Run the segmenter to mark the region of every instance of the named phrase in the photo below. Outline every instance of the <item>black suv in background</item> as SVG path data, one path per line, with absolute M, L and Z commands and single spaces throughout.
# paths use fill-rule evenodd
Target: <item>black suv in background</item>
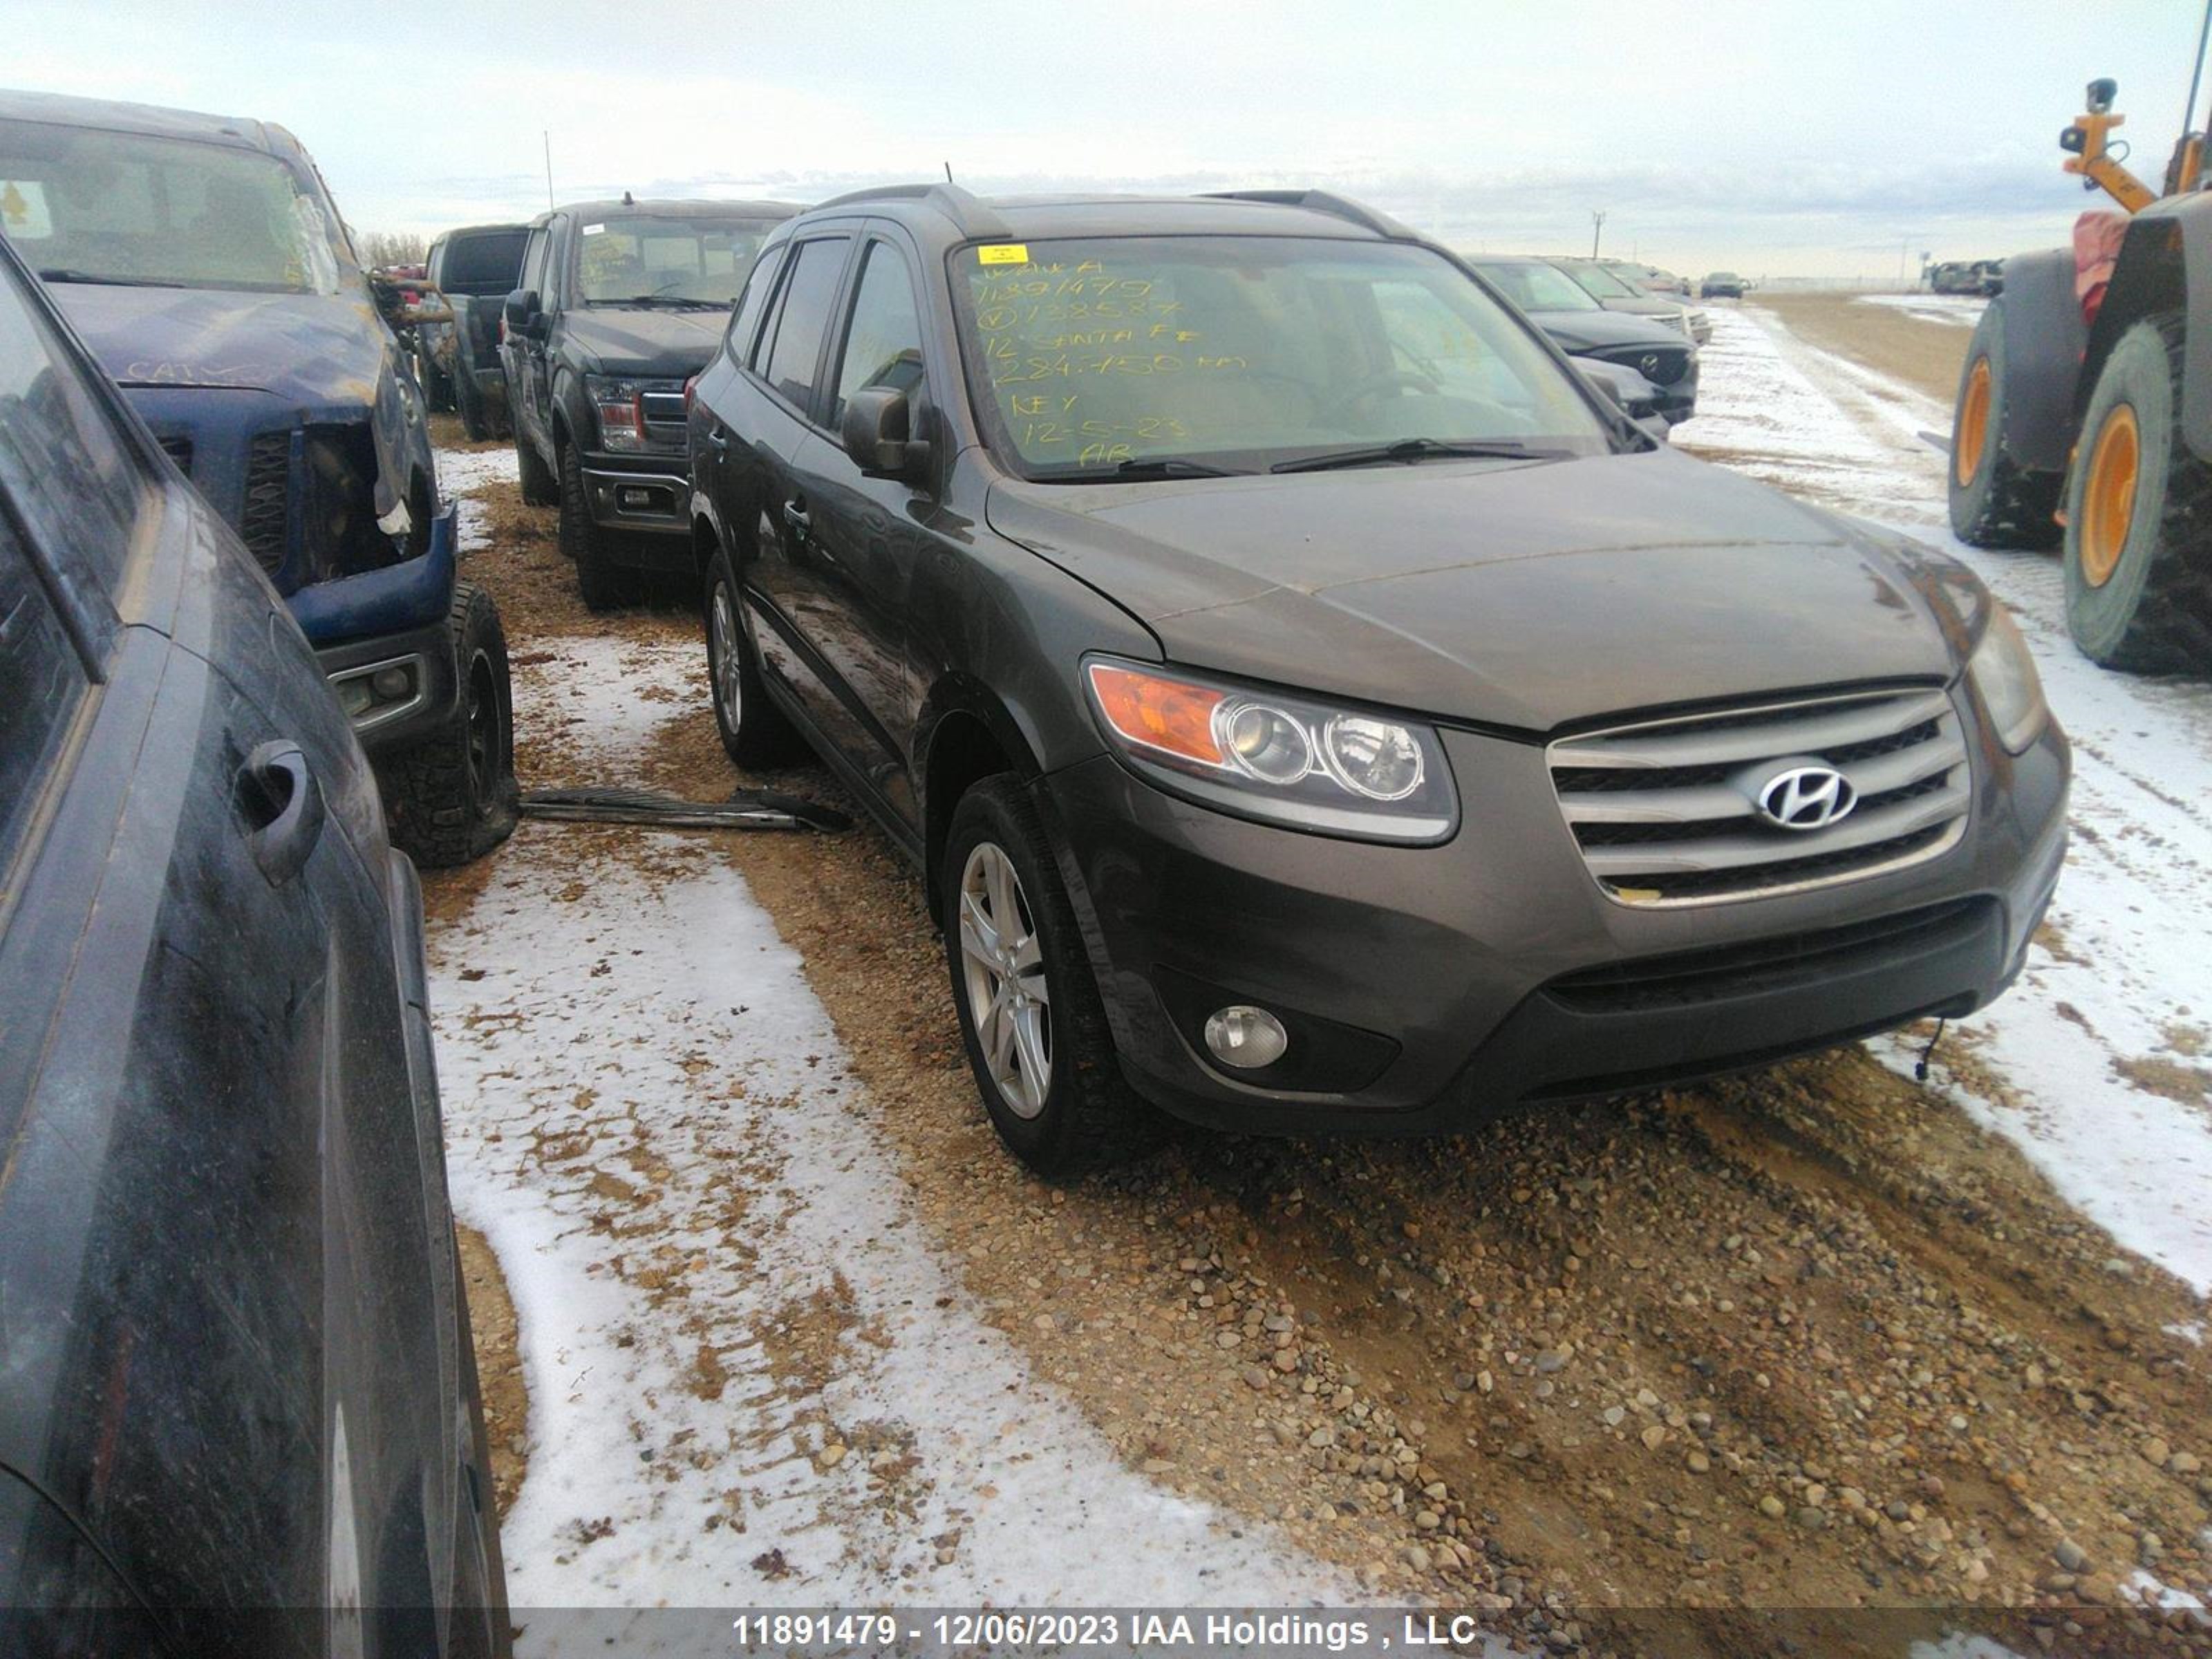
M 1657 412 L 1671 424 L 1680 425 L 1694 416 L 1698 381 L 1698 354 L 1686 328 L 1649 317 L 1610 310 L 1560 268 L 1541 258 L 1478 256 L 1468 260 L 1477 273 L 1498 289 L 1571 356 L 1632 369 L 1655 389 Z
M 240 540 L 171 465 L 43 298 L 10 240 L 0 240 L 0 1651 L 15 1656 L 504 1655 L 510 1634 L 473 1352 L 447 1194 L 415 871 L 388 846 L 371 769 L 306 639 Z
M 691 514 L 714 708 L 733 758 L 764 763 L 804 736 L 922 867 L 972 1070 L 1001 1138 L 1040 1170 L 1068 1171 L 1126 1150 L 1146 1133 L 1139 1096 L 1200 1121 L 1261 1131 L 1451 1129 L 1511 1101 L 1599 1095 L 1772 1059 L 1988 1001 L 2016 975 L 2063 855 L 2069 753 L 2006 613 L 1955 562 L 1671 451 L 1629 423 L 1525 318 L 1452 256 L 1381 216 L 1322 193 L 987 202 L 937 185 L 865 191 L 812 210 L 772 237 L 690 407 Z
M 509 430 L 506 380 L 498 353 L 505 301 L 518 283 L 528 226 L 511 224 L 472 227 L 446 233 L 433 241 L 427 259 L 427 282 L 453 313 L 451 320 L 419 323 L 416 330 L 419 373 L 434 404 L 457 409 L 471 440 L 507 435 Z
M 506 298 L 501 356 L 505 370 L 524 500 L 559 507 L 560 546 L 575 562 L 580 595 L 596 611 L 634 598 L 639 570 L 687 568 L 689 526 L 685 482 L 684 384 L 710 357 L 766 234 L 799 209 L 772 202 L 635 201 L 623 200 L 570 204 L 532 222 L 517 288 Z

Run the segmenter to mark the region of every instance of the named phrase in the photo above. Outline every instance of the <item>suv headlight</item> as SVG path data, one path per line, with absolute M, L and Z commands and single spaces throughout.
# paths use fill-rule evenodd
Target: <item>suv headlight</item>
M 1127 764 L 1171 789 L 1225 811 L 1351 838 L 1425 843 L 1442 842 L 1456 828 L 1456 798 L 1440 742 L 1432 728 L 1398 717 L 1101 657 L 1085 659 L 1084 679 L 1091 706 L 1109 740 Z
M 1968 672 L 2006 750 L 2016 753 L 2023 750 L 2039 732 L 2047 716 L 2047 708 L 2033 660 L 2012 618 L 2001 604 L 1991 599 L 1981 641 L 1970 659 Z
M 587 399 L 592 404 L 599 427 L 601 447 L 608 451 L 634 451 L 644 447 L 644 426 L 639 380 L 587 374 L 584 378 Z

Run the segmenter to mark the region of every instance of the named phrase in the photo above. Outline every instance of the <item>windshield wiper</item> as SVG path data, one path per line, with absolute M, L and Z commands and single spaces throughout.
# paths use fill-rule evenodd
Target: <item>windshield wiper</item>
M 1181 457 L 1164 456 L 1126 459 L 1109 467 L 1047 474 L 1037 482 L 1064 483 L 1115 482 L 1158 478 L 1200 478 L 1247 476 L 1250 474 Z
M 663 306 L 681 308 L 728 309 L 728 302 L 721 302 L 694 297 L 651 294 L 590 301 L 591 304 L 619 307 L 646 307 Z
M 1385 445 L 1343 450 L 1273 464 L 1269 471 L 1279 473 L 1328 470 L 1399 463 L 1407 464 L 1431 459 L 1560 459 L 1569 453 L 1559 449 L 1534 447 L 1516 441 L 1449 441 L 1417 436 Z
M 98 274 L 72 268 L 51 267 L 40 269 L 36 273 L 43 281 L 57 283 L 180 289 L 186 285 L 179 282 L 155 278 Z

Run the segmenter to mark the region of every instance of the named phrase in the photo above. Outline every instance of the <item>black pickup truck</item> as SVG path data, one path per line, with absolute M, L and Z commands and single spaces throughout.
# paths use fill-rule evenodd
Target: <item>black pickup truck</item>
M 560 507 L 560 546 L 575 562 L 580 594 L 592 611 L 606 610 L 632 599 L 643 570 L 692 573 L 684 384 L 710 360 L 767 234 L 801 209 L 778 202 L 639 201 L 629 198 L 561 206 L 532 222 L 519 284 L 506 301 L 501 348 L 525 501 Z
M 427 284 L 443 296 L 453 313 L 453 321 L 424 322 L 415 331 L 418 371 L 435 405 L 457 409 L 471 440 L 507 435 L 510 428 L 507 384 L 499 351 L 501 311 L 506 297 L 517 283 L 530 227 L 521 223 L 470 227 L 446 233 L 433 241 L 428 258 Z

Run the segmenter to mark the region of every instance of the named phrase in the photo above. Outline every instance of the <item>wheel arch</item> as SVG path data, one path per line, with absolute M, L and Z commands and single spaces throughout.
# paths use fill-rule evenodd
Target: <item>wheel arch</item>
M 2080 385 L 2074 401 L 2076 420 L 2085 411 L 2099 372 L 2112 349 L 2132 326 L 2147 318 L 2174 311 L 2189 319 L 2191 297 L 2212 296 L 2212 198 L 2192 197 L 2154 205 L 2130 221 L 2098 319 L 2087 337 Z M 2191 326 L 2185 349 L 2181 430 L 2189 448 L 2201 459 L 2212 462 L 2212 330 Z
M 1036 748 L 1014 714 L 993 690 L 969 676 L 948 675 L 932 690 L 922 710 L 920 732 L 925 892 L 933 915 L 942 902 L 940 869 L 951 819 L 961 796 L 984 777 L 1011 770 L 1030 781 L 1042 775 Z

